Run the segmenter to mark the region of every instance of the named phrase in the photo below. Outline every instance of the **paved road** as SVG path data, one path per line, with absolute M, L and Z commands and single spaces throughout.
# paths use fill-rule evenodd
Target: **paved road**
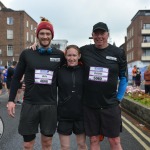
M 19 117 L 21 106 L 17 106 L 16 109 L 16 114 L 15 118 L 10 118 L 7 114 L 6 101 L 7 103 L 8 95 L 6 94 L 1 96 L 0 97 L 0 115 L 2 118 L 4 122 L 4 132 L 3 136 L 0 140 L 0 150 L 22 150 L 22 138 L 18 133 L 17 129 L 19 118 Z M 124 150 L 145 150 L 145 149 L 133 135 L 130 135 L 134 133 L 130 133 L 125 129 L 127 128 L 123 128 L 123 133 L 121 133 L 121 137 L 122 145 Z M 54 136 L 53 143 L 53 149 L 51 150 L 60 150 L 60 145 L 59 140 L 57 132 Z M 101 147 L 102 150 L 109 150 L 109 144 L 107 140 L 107 138 L 105 138 L 103 142 L 100 143 Z M 75 141 L 75 137 L 73 134 L 71 137 L 71 150 L 77 150 L 77 147 Z M 33 149 L 37 150 L 41 150 L 40 143 L 40 135 L 38 134 L 36 139 L 35 148 Z M 89 140 L 87 137 L 87 144 L 89 148 Z M 146 144 L 150 147 L 150 143 L 147 142 Z M 138 135 L 138 137 L 141 137 L 141 135 Z M 133 131 L 133 127 L 131 130 Z M 137 134 L 137 130 L 135 133 Z

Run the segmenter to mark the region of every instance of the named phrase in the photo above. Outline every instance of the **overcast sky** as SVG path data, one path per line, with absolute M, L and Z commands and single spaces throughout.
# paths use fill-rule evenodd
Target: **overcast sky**
M 0 0 L 5 6 L 14 10 L 23 10 L 35 20 L 36 22 L 40 23 L 40 16 L 47 18 L 53 24 L 54 28 L 54 39 L 64 39 L 68 40 L 68 44 L 75 44 L 81 46 L 87 44 L 91 44 L 89 38 L 91 35 L 93 25 L 98 22 L 104 22 L 107 24 L 110 31 L 110 36 L 109 41 L 112 45 L 114 41 L 118 47 L 119 46 L 124 43 L 124 38 L 127 33 L 126 29 L 131 24 L 131 20 L 138 10 L 150 9 L 150 0 L 42 0 Z

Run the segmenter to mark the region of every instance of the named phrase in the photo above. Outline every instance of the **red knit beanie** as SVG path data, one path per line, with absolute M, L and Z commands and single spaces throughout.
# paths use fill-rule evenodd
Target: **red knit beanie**
M 52 40 L 54 36 L 54 34 L 53 25 L 45 18 L 41 17 L 41 21 L 37 27 L 36 34 L 36 35 L 38 39 L 38 34 L 40 30 L 45 29 L 50 30 L 52 34 Z

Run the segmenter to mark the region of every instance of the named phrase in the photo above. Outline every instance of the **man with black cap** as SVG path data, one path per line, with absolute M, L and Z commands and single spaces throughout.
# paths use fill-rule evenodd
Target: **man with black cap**
M 18 64 L 15 71 L 11 86 L 10 91 L 8 106 L 8 114 L 13 118 L 15 114 L 15 105 L 14 100 L 19 86 L 19 82 L 24 74 L 24 79 L 26 87 L 24 94 L 24 99 L 21 112 L 20 118 L 19 129 L 19 133 L 23 136 L 24 140 L 24 150 L 32 150 L 34 145 L 36 134 L 38 131 L 39 124 L 40 126 L 41 137 L 42 149 L 45 150 L 50 150 L 51 148 L 53 135 L 55 132 L 57 124 L 57 91 L 56 80 L 57 72 L 59 68 L 64 62 L 64 55 L 62 51 L 50 47 L 50 43 L 54 36 L 54 32 L 52 24 L 44 18 L 42 18 L 41 22 L 38 26 L 36 31 L 37 37 L 39 44 L 35 51 L 28 49 L 25 50 L 21 53 Z
M 120 139 L 119 135 L 122 129 L 121 116 L 121 110 L 119 105 L 124 95 L 126 89 L 127 83 L 126 70 L 127 72 L 127 65 L 126 56 L 124 50 L 112 45 L 108 43 L 109 31 L 107 26 L 104 22 L 99 22 L 93 26 L 92 36 L 94 41 L 94 44 L 84 46 L 80 48 L 82 57 L 82 61 L 84 66 L 85 74 L 84 78 L 85 82 L 83 101 L 84 105 L 84 122 L 86 135 L 90 137 L 90 150 L 100 150 L 99 139 L 99 134 L 109 138 L 108 139 L 110 144 L 111 150 L 123 150 L 120 143 Z M 118 77 L 120 81 L 117 89 Z

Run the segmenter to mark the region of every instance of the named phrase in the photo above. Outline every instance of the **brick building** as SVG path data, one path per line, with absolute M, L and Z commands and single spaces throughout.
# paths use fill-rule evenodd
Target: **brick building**
M 135 65 L 139 66 L 137 67 L 142 67 L 146 66 L 150 64 L 150 10 L 139 10 L 132 19 L 130 24 L 127 29 L 127 36 L 125 39 L 125 46 L 124 46 L 126 50 L 128 65 L 128 67 L 132 67 Z
M 35 33 L 37 25 L 37 22 L 30 16 L 24 11 L 16 11 L 9 8 L 7 8 L 0 2 L 0 66 L 10 65 L 10 63 L 14 60 L 18 60 L 20 54 L 22 50 L 30 46 L 34 43 L 36 39 L 36 35 Z

